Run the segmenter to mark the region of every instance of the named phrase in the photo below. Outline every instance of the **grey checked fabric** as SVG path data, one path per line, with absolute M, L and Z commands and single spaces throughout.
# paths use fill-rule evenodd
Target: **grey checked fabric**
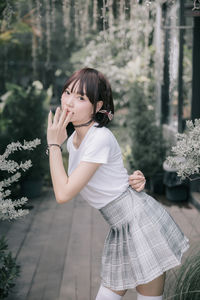
M 106 237 L 103 250 L 101 273 L 102 284 L 115 290 L 120 290 L 134 288 L 138 285 L 146 283 L 153 280 L 164 272 L 180 264 L 182 255 L 189 247 L 189 241 L 182 231 L 162 205 L 158 203 L 155 199 L 144 192 L 137 192 L 130 187 L 122 195 L 99 210 L 102 215 L 111 227 Z

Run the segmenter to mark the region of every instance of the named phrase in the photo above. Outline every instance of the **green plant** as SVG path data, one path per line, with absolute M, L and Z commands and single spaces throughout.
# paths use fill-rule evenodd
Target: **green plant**
M 178 278 L 176 282 L 175 293 L 174 300 L 195 300 L 199 299 L 200 295 L 200 252 L 195 255 L 191 257 L 188 257 L 185 262 L 180 269 L 178 273 Z
M 20 142 L 11 143 L 7 146 L 4 152 L 0 157 L 0 168 L 1 172 L 6 172 L 12 174 L 10 177 L 4 175 L 3 180 L 0 180 L 0 220 L 11 220 L 19 218 L 28 214 L 28 209 L 24 209 L 24 205 L 28 200 L 25 196 L 20 199 L 13 199 L 7 197 L 11 195 L 11 190 L 7 187 L 9 187 L 14 183 L 18 181 L 21 176 L 20 171 L 27 171 L 31 166 L 31 159 L 24 162 L 17 163 L 16 161 L 9 159 L 11 154 L 17 151 L 26 150 L 32 150 L 40 144 L 40 139 L 35 139 L 35 140 L 27 142 L 25 140 L 23 146 Z M 10 291 L 15 285 L 14 281 L 19 274 L 20 266 L 16 264 L 16 259 L 12 257 L 11 252 L 8 253 L 8 246 L 4 236 L 0 240 L 0 299 L 3 299 L 7 297 Z
M 199 175 L 200 173 L 200 119 L 195 119 L 194 123 L 190 120 L 186 121 L 186 128 L 185 132 L 181 134 L 179 133 L 176 135 L 177 139 L 176 145 L 172 147 L 172 152 L 174 156 L 168 156 L 166 159 L 166 163 L 171 167 L 177 169 L 177 175 L 181 177 L 181 179 L 189 178 L 190 180 L 192 175 Z M 195 178 L 194 179 L 200 178 L 200 176 Z
M 169 300 L 196 300 L 200 299 L 200 254 L 199 247 L 194 247 L 192 253 L 188 256 L 184 262 L 176 272 L 174 273 L 175 277 L 174 279 L 174 276 L 169 277 L 167 281 L 166 282 L 166 286 L 164 295 L 164 299 Z
M 132 151 L 131 168 L 140 169 L 147 177 L 151 177 L 158 172 L 162 171 L 162 166 L 165 156 L 167 147 L 164 139 L 162 135 L 162 131 L 161 127 L 157 126 L 156 123 L 155 112 L 153 106 L 148 105 L 147 97 L 144 92 L 142 84 L 138 82 L 135 82 L 129 94 L 130 100 L 130 105 L 129 126 L 130 134 L 132 141 Z
M 11 252 L 9 251 L 8 253 L 8 248 L 7 241 L 3 235 L 0 240 L 0 299 L 3 299 L 7 298 L 11 290 L 15 285 L 14 281 L 16 280 L 20 273 L 20 267 L 16 262 L 16 258 L 13 258 Z
M 38 137 L 41 141 L 41 143 L 32 154 L 31 158 L 33 166 L 26 174 L 22 176 L 23 181 L 25 178 L 32 179 L 38 179 L 43 178 L 48 166 L 48 161 L 45 153 L 46 145 L 46 130 L 47 110 L 50 98 L 47 93 L 43 89 L 43 85 L 37 81 L 27 88 L 26 88 L 13 84 L 7 84 L 7 90 L 10 92 L 5 101 L 2 113 L 2 117 L 4 120 L 4 130 L 3 134 L 5 143 L 16 141 L 23 142 L 24 140 L 32 140 Z M 18 160 L 27 159 L 31 156 L 28 150 L 25 154 L 20 152 L 15 153 L 15 159 Z

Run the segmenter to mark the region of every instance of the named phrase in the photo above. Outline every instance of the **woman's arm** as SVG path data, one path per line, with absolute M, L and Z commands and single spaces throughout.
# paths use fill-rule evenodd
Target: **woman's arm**
M 51 146 L 49 149 L 49 155 L 50 171 L 55 195 L 57 203 L 63 203 L 68 201 L 78 194 L 81 190 L 88 182 L 101 164 L 100 163 L 82 162 L 79 165 L 72 173 L 68 178 L 64 168 L 63 163 L 61 151 L 58 146 Z M 67 137 L 66 128 L 71 119 L 72 113 L 67 114 L 66 108 L 61 112 L 59 106 L 56 110 L 54 120 L 51 111 L 48 117 L 47 140 L 47 144 L 56 144 L 60 146 L 65 141 Z M 143 176 L 142 172 L 136 170 L 129 178 L 129 182 L 132 187 L 137 191 L 140 191 L 141 185 L 145 179 L 138 178 L 140 174 Z M 138 183 L 139 185 L 139 190 L 138 189 Z
M 88 182 L 101 164 L 100 163 L 82 162 L 77 167 L 68 178 L 64 168 L 63 163 L 62 156 L 61 152 L 59 148 L 55 146 L 54 148 L 53 145 L 50 149 L 49 159 L 51 176 L 55 195 L 56 201 L 60 204 L 67 202 L 77 195 L 81 190 Z
M 100 163 L 82 162 L 79 165 L 72 173 L 68 178 L 64 168 L 61 151 L 59 147 L 66 140 L 67 136 L 66 128 L 72 116 L 72 113 L 67 114 L 67 110 L 65 109 L 61 112 L 60 108 L 58 107 L 55 114 L 54 119 L 50 110 L 48 118 L 47 139 L 48 145 L 53 144 L 57 144 L 58 146 L 53 146 L 53 145 L 49 147 L 49 160 L 51 177 L 56 200 L 59 203 L 63 203 L 68 201 L 78 194 L 84 186 L 85 186 L 101 164 Z

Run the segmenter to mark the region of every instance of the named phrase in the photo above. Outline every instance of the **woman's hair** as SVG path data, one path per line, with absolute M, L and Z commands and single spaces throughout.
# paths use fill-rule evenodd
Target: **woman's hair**
M 102 127 L 109 123 L 109 117 L 104 113 L 96 113 L 96 106 L 98 101 L 103 101 L 103 106 L 102 104 L 101 110 L 105 110 L 114 114 L 114 107 L 111 87 L 110 84 L 104 75 L 100 72 L 92 68 L 84 68 L 80 70 L 72 74 L 72 75 L 67 81 L 64 86 L 62 93 L 67 89 L 70 84 L 72 84 L 71 92 L 76 88 L 76 83 L 78 83 L 78 88 L 75 92 L 82 95 L 86 94 L 90 101 L 94 106 L 93 114 L 92 119 L 100 124 L 96 127 Z

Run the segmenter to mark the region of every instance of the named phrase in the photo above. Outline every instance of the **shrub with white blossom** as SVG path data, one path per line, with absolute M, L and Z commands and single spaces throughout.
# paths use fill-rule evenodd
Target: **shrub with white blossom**
M 171 151 L 174 153 L 174 156 L 168 156 L 166 160 L 167 165 L 173 168 L 177 169 L 177 175 L 183 179 L 187 178 L 191 179 L 191 175 L 196 174 L 200 174 L 200 119 L 195 119 L 194 123 L 190 120 L 186 121 L 186 130 L 183 134 L 177 133 L 177 145 L 173 146 Z M 194 180 L 200 178 L 198 175 Z
M 145 91 L 151 88 L 154 83 L 155 70 L 154 69 L 154 59 L 155 49 L 153 44 L 149 45 L 155 20 L 155 6 L 153 2 L 148 11 L 145 6 L 133 4 L 132 16 L 132 20 L 124 20 L 110 26 L 108 30 L 100 31 L 93 39 L 88 42 L 86 46 L 77 51 L 72 54 L 70 61 L 73 66 L 74 70 L 78 69 L 85 66 L 95 68 L 104 73 L 110 81 L 112 88 L 114 97 L 115 109 L 125 106 L 130 100 L 127 94 L 135 81 L 139 81 L 143 83 L 143 87 Z M 155 96 L 151 97 L 151 102 L 152 102 Z M 151 18 L 148 16 L 151 12 Z
M 13 142 L 8 145 L 4 153 L 0 157 L 0 170 L 13 174 L 9 177 L 1 181 L 0 182 L 0 220 L 7 220 L 16 219 L 20 217 L 24 216 L 29 213 L 28 209 L 23 209 L 21 208 L 28 200 L 25 196 L 20 199 L 13 200 L 7 197 L 12 193 L 8 188 L 13 182 L 17 182 L 21 176 L 20 170 L 25 171 L 29 169 L 32 165 L 31 160 L 27 160 L 24 162 L 17 163 L 16 161 L 8 159 L 9 155 L 16 151 L 27 150 L 32 150 L 38 146 L 42 142 L 37 138 L 32 141 L 24 141 L 23 145 L 19 142 Z

